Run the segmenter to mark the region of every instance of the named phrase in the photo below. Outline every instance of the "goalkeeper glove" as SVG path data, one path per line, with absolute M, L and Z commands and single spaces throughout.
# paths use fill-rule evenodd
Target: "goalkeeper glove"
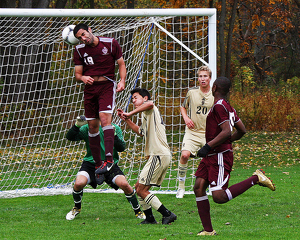
M 76 119 L 75 125 L 80 128 L 82 126 L 86 124 L 87 124 L 87 120 L 86 120 L 85 116 L 81 115 L 80 117 L 79 115 Z
M 209 152 L 210 152 L 211 148 L 207 143 L 199 150 L 198 149 L 197 156 L 198 157 L 206 157 Z

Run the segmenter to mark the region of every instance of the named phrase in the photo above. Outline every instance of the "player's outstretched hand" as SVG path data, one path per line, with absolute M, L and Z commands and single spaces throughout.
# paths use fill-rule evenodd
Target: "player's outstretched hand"
M 117 114 L 120 118 L 123 112 L 123 110 L 121 109 L 117 109 Z
M 76 119 L 75 125 L 80 128 L 82 126 L 86 124 L 87 124 L 87 120 L 86 120 L 85 116 L 81 115 L 80 117 L 79 115 Z
M 125 113 L 122 109 L 117 109 L 117 114 L 124 122 L 126 120 L 126 116 L 124 116 L 124 112 Z
M 209 152 L 211 149 L 211 147 L 206 143 L 199 151 L 198 149 L 197 156 L 198 157 L 206 157 Z

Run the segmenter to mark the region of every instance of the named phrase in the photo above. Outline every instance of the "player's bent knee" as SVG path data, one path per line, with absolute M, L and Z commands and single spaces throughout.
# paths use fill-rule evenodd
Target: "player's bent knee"
M 126 182 L 121 182 L 117 185 L 126 193 L 131 193 L 133 190 L 133 188 Z
M 127 194 L 129 194 L 133 192 L 133 188 L 130 186 L 125 177 L 126 176 L 120 175 L 115 179 L 115 184 L 120 188 Z
M 81 190 L 86 186 L 89 180 L 89 176 L 87 172 L 83 171 L 79 171 L 81 172 L 78 172 L 74 185 L 74 189 Z
M 213 201 L 216 203 L 221 204 L 226 203 L 222 200 L 217 198 L 213 198 Z
M 85 183 L 76 183 L 75 181 L 74 188 L 77 192 L 78 191 L 82 190 L 86 185 Z
M 226 194 L 225 193 L 225 192 L 214 193 L 214 191 L 212 194 L 213 200 L 215 203 L 222 204 L 228 202 L 228 198 Z
M 206 190 L 202 190 L 201 188 L 197 188 L 193 187 L 195 188 L 192 190 L 194 190 L 194 194 L 197 196 L 205 196 L 206 194 Z

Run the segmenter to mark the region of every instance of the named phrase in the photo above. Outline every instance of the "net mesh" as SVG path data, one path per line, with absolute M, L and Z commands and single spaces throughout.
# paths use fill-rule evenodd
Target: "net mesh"
M 164 192 L 171 192 L 177 189 L 177 169 L 185 126 L 179 108 L 189 88 L 197 85 L 197 69 L 203 64 L 165 32 L 170 33 L 193 52 L 207 61 L 208 57 L 208 17 L 195 17 L 84 17 L 0 17 L 0 64 L 1 68 L 0 89 L 0 197 L 13 196 L 12 193 L 27 189 L 26 195 L 44 194 L 58 188 L 71 188 L 85 153 L 84 143 L 65 140 L 66 131 L 74 124 L 76 116 L 84 115 L 83 102 L 83 85 L 74 80 L 74 65 L 72 61 L 74 47 L 62 42 L 61 33 L 65 26 L 82 22 L 90 26 L 95 35 L 114 37 L 121 45 L 127 69 L 126 90 L 117 94 L 116 107 L 129 111 L 133 109 L 130 100 L 130 90 L 137 86 L 148 89 L 166 124 L 167 135 L 172 154 L 172 161 L 165 179 L 161 187 L 152 189 Z M 143 155 L 143 140 L 126 127 L 116 115 L 112 121 L 122 127 L 127 147 L 120 155 L 120 167 L 124 172 L 130 184 L 134 185 L 145 162 Z M 200 159 L 190 159 L 186 185 L 186 190 L 191 192 L 194 181 L 193 175 Z M 140 114 L 132 118 L 136 123 L 140 123 Z M 108 189 L 105 184 L 97 188 Z M 157 28 L 154 22 L 165 29 Z

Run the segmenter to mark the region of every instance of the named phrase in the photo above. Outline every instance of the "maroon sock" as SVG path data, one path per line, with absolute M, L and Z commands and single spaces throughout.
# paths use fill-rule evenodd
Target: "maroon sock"
M 98 133 L 94 134 L 89 133 L 89 144 L 91 151 L 91 153 L 95 162 L 97 168 L 98 167 L 102 165 L 102 163 L 100 151 L 100 138 L 99 131 Z
M 105 151 L 105 160 L 109 162 L 113 162 L 113 156 L 114 138 L 114 130 L 112 126 L 113 125 L 108 125 L 104 127 L 103 128 L 104 137 Z
M 209 201 L 207 196 L 202 196 L 204 197 L 196 197 L 196 201 L 199 215 L 204 229 L 205 231 L 212 232 L 213 230 L 211 222 L 210 211 L 210 206 Z
M 234 198 L 243 193 L 254 185 L 258 181 L 258 177 L 254 175 L 247 179 L 243 181 L 233 185 L 226 190 L 228 197 L 230 201 L 233 197 Z M 228 189 L 231 192 L 229 193 L 228 194 Z

